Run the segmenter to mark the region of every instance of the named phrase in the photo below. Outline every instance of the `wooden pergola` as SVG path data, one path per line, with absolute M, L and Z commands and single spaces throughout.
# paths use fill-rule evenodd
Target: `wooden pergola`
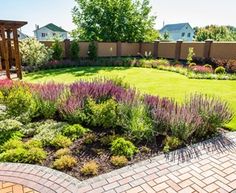
M 0 20 L 0 67 L 1 69 L 6 71 L 6 75 L 8 79 L 11 79 L 11 66 L 15 66 L 17 74 L 18 79 L 22 79 L 22 75 L 21 60 L 20 56 L 19 47 L 18 36 L 17 29 L 27 24 L 27 22 L 23 21 L 18 21 Z

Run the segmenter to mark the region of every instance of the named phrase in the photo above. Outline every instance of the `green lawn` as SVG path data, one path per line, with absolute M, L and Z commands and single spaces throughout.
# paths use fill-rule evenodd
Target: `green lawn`
M 160 71 L 160 70 L 144 68 L 127 68 L 121 67 L 117 68 L 111 67 L 80 67 L 76 68 L 62 69 L 53 70 L 49 70 L 28 74 L 24 76 L 24 80 L 27 81 L 40 83 L 44 82 L 51 81 L 66 83 L 70 83 L 80 79 L 87 79 L 97 77 L 122 77 L 124 81 L 128 82 L 133 86 L 137 88 L 144 93 L 148 93 L 156 95 L 172 97 L 179 101 L 183 100 L 185 96 L 191 93 L 199 92 L 217 96 L 221 97 L 229 102 L 233 110 L 236 114 L 236 81 L 216 80 L 203 80 L 189 79 L 182 75 L 172 72 Z M 236 131 L 236 116 L 235 117 L 228 126 Z

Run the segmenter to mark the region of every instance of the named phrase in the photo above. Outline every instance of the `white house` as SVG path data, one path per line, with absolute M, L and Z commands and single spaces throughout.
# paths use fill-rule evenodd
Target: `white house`
M 34 30 L 34 34 L 36 39 L 40 41 L 43 41 L 52 40 L 56 37 L 57 37 L 63 40 L 67 39 L 67 31 L 66 31 L 60 27 L 59 27 L 52 23 L 49 24 L 43 27 L 39 28 L 38 24 L 37 26 L 36 24 L 36 30 Z
M 179 23 L 177 24 L 170 24 L 166 25 L 160 30 L 160 34 L 163 36 L 168 35 L 168 39 L 170 40 L 177 41 L 177 40 L 192 41 L 194 38 L 194 31 L 192 27 L 191 27 L 189 23 Z

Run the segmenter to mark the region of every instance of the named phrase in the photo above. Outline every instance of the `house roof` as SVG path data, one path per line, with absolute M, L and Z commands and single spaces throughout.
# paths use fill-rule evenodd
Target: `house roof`
M 164 26 L 160 31 L 166 30 L 169 31 L 174 31 L 181 30 L 184 26 L 189 25 L 190 27 L 190 24 L 188 23 L 179 23 L 177 24 L 169 24 Z
M 51 31 L 58 32 L 68 32 L 66 31 L 60 27 L 59 27 L 52 23 L 50 23 L 45 26 L 43 27 L 45 27 L 51 30 Z M 41 26 L 40 30 L 42 28 Z

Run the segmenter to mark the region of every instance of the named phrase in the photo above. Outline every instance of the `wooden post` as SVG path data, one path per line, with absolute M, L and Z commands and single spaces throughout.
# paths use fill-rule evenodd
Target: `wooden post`
M 205 59 L 209 59 L 211 54 L 211 48 L 213 41 L 214 40 L 206 40 L 205 42 L 204 53 L 204 57 Z
M 22 75 L 21 62 L 20 54 L 19 49 L 19 45 L 18 38 L 17 29 L 15 28 L 13 28 L 13 37 L 14 43 L 15 57 L 15 61 L 17 72 L 17 77 L 20 79 L 22 79 Z
M 10 35 L 11 31 L 9 30 L 7 30 L 7 39 L 8 53 L 9 63 L 10 67 L 10 69 L 13 64 L 12 52 L 11 37 Z
M 178 40 L 176 43 L 175 57 L 176 60 L 179 60 L 180 58 L 181 52 L 181 48 L 183 41 L 182 40 Z
M 154 44 L 154 51 L 153 56 L 155 59 L 158 58 L 158 53 L 159 45 L 160 41 L 158 40 L 159 41 L 155 41 Z
M 6 43 L 5 32 L 5 28 L 3 27 L 1 28 L 2 40 L 3 56 L 5 62 L 6 74 L 7 78 L 10 79 L 11 79 L 10 75 L 9 60 L 8 55 L 9 57 L 8 53 L 7 42 Z
M 144 42 L 139 42 L 139 55 L 142 56 L 143 43 Z
M 121 57 L 121 52 L 122 54 L 121 49 L 122 49 L 121 46 L 121 42 L 119 40 L 117 43 L 117 54 L 116 52 L 117 57 Z

